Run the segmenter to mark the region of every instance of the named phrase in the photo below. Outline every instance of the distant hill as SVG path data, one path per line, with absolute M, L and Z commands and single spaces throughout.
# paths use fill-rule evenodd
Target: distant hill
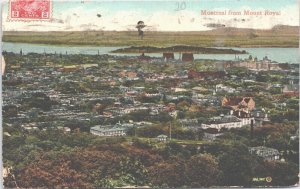
M 298 47 L 299 39 L 299 28 L 296 26 L 292 26 L 278 25 L 269 30 L 247 29 L 227 27 L 218 28 L 208 31 L 175 32 L 169 32 L 147 31 L 144 32 L 144 40 L 140 39 L 136 31 L 84 31 L 62 32 L 25 32 L 7 31 L 3 33 L 3 42 L 16 42 L 41 44 L 64 45 L 77 45 L 100 46 L 144 46 L 165 47 L 179 45 L 188 45 L 202 47 Z
M 297 26 L 280 25 L 276 25 L 271 29 L 256 29 L 242 28 L 226 27 L 218 28 L 208 31 L 203 31 L 203 34 L 207 34 L 224 35 L 248 35 L 252 33 L 255 33 L 263 35 L 277 34 L 284 35 L 292 35 L 296 36 L 299 35 L 299 27 Z

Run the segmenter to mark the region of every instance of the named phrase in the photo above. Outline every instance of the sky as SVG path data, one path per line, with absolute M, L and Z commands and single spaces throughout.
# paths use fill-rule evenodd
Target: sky
M 286 25 L 299 26 L 299 8 L 297 0 L 217 0 L 171 1 L 94 1 L 90 0 L 58 1 L 53 0 L 52 12 L 52 16 L 51 20 L 46 22 L 36 21 L 27 22 L 13 21 L 8 21 L 8 1 L 6 0 L 2 5 L 2 29 L 5 31 L 73 31 L 94 30 L 121 31 L 136 30 L 135 26 L 140 19 L 147 25 L 144 29 L 149 31 L 200 31 L 214 29 L 207 26 L 210 24 L 220 24 L 229 27 L 249 28 L 260 29 L 269 29 L 276 25 Z M 280 15 L 272 16 L 260 15 L 244 15 L 244 10 L 265 12 L 266 10 L 280 13 Z M 212 11 L 227 11 L 225 15 L 201 15 L 201 10 Z M 243 15 L 228 15 L 229 11 L 241 12 Z M 98 13 L 102 17 L 97 17 Z

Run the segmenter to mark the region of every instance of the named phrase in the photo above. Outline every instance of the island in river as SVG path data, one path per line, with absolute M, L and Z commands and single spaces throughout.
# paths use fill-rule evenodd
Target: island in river
M 118 49 L 111 52 L 114 53 L 158 53 L 169 52 L 176 53 L 174 52 L 181 53 L 185 53 L 204 54 L 246 54 L 248 53 L 244 50 L 240 51 L 240 50 L 227 49 L 211 48 L 193 46 L 179 45 L 176 46 L 164 47 L 140 46 L 133 46 L 126 48 Z

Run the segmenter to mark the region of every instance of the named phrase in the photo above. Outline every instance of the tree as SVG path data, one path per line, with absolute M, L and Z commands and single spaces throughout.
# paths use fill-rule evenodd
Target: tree
M 71 161 L 64 159 L 59 158 L 56 163 L 52 161 L 46 160 L 41 160 L 29 165 L 24 169 L 22 174 L 20 174 L 18 178 L 20 187 L 26 187 L 24 188 L 33 187 L 46 187 L 50 188 L 59 187 L 78 187 L 82 188 L 87 186 L 82 180 L 85 176 L 81 173 L 78 172 L 71 168 Z
M 80 131 L 85 132 L 89 132 L 90 130 L 89 125 L 88 127 L 87 123 L 85 123 L 82 121 L 73 120 L 71 121 L 70 121 L 64 124 L 64 127 L 67 127 L 71 129 L 71 131 L 73 131 L 77 129 L 80 129 Z
M 299 181 L 298 176 L 299 171 L 299 167 L 298 165 L 293 163 L 281 162 L 272 161 L 270 162 L 265 162 L 265 165 L 268 172 L 268 176 L 272 178 L 270 185 L 275 186 L 285 186 L 285 187 L 294 185 Z
M 240 144 L 234 144 L 219 157 L 219 162 L 220 168 L 223 172 L 220 185 L 225 186 L 250 186 L 252 181 L 253 166 L 252 164 L 253 160 L 250 155 L 248 151 L 247 146 Z
M 182 187 L 185 183 L 184 161 L 177 157 L 168 161 L 160 162 L 149 168 L 149 181 L 153 186 L 164 187 Z
M 184 110 L 183 111 L 188 109 L 190 104 L 186 101 L 184 101 L 186 100 L 182 101 L 177 104 L 177 108 L 180 110 Z
M 121 171 L 121 175 L 120 179 L 126 184 L 133 184 L 137 186 L 139 186 L 143 185 L 147 183 L 147 174 L 148 172 L 144 165 L 138 160 L 134 158 L 130 158 L 126 157 L 120 163 Z
M 188 158 L 192 155 L 189 154 L 192 153 L 181 145 L 173 141 L 166 144 L 164 149 L 161 150 L 160 153 L 165 159 L 169 159 L 175 157 L 173 156 L 184 158 Z
M 15 149 L 23 145 L 25 142 L 26 137 L 23 135 L 15 135 L 8 137 L 4 137 L 3 144 L 3 150 L 10 149 Z
M 200 154 L 202 155 L 197 155 L 193 156 L 187 161 L 185 170 L 187 182 L 190 186 L 194 188 L 203 187 L 209 187 L 217 185 L 220 174 L 218 163 L 215 157 L 209 154 Z
M 92 112 L 97 112 L 99 114 L 103 114 L 103 112 L 106 107 L 107 106 L 99 103 L 98 103 L 96 104 L 95 104 L 92 110 Z
M 52 101 L 46 94 L 38 92 L 39 93 L 34 93 L 30 98 L 23 101 L 23 105 L 28 105 L 31 109 L 32 107 L 37 108 L 39 108 L 43 110 L 44 111 L 48 111 L 50 110 L 52 105 L 56 104 L 56 102 Z
M 269 76 L 263 73 L 259 73 L 256 78 L 256 81 L 261 82 L 268 82 L 269 80 Z
M 152 126 L 145 127 L 137 129 L 136 130 L 136 134 L 139 136 L 143 137 L 147 137 L 151 138 L 156 137 L 161 134 L 167 134 L 166 127 L 164 127 L 160 125 L 154 125 Z
M 10 118 L 11 117 L 16 117 L 18 113 L 18 107 L 14 105 L 6 105 L 8 106 L 4 106 L 3 109 L 3 116 L 6 117 Z

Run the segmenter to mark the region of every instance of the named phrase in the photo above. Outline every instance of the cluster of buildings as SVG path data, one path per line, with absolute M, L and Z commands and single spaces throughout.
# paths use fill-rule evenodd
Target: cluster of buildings
M 198 71 L 183 64 L 181 69 L 171 73 L 164 70 L 159 67 L 157 71 L 150 70 L 148 65 L 162 60 L 156 58 L 138 57 L 117 57 L 105 55 L 92 56 L 84 55 L 45 55 L 37 54 L 19 55 L 8 53 L 6 72 L 3 78 L 3 105 L 5 110 L 13 106 L 16 113 L 3 118 L 9 125 L 20 125 L 27 130 L 41 129 L 55 126 L 66 132 L 71 132 L 70 128 L 65 126 L 67 122 L 76 121 L 90 127 L 90 133 L 99 136 L 125 136 L 130 128 L 146 127 L 154 123 L 163 112 L 174 118 L 185 129 L 204 131 L 204 139 L 213 140 L 222 135 L 223 129 L 230 129 L 239 128 L 253 124 L 258 126 L 265 122 L 270 121 L 268 111 L 263 108 L 256 108 L 255 97 L 247 95 L 252 93 L 251 88 L 256 82 L 256 71 L 246 78 L 241 78 L 229 74 L 225 71 Z M 272 62 L 266 57 L 261 61 L 250 58 L 244 61 L 234 62 L 222 62 L 223 67 L 227 68 L 234 67 L 243 67 L 255 70 L 278 70 L 285 69 L 284 65 Z M 50 109 L 46 111 L 38 107 L 29 107 L 26 103 L 35 93 L 43 93 L 52 103 Z M 223 109 L 227 112 L 220 115 L 213 113 L 203 121 L 195 117 L 179 117 L 180 113 L 210 111 L 210 109 Z M 132 122 L 126 123 L 116 123 L 116 121 L 137 112 L 146 112 L 151 121 Z M 295 95 L 299 87 L 299 77 L 289 77 L 289 83 L 281 86 L 283 94 Z M 182 62 L 188 62 L 194 61 L 193 54 L 182 54 Z M 174 59 L 174 53 L 164 53 L 163 57 L 166 61 Z M 235 87 L 226 84 L 224 81 L 240 82 L 243 86 Z M 261 149 L 253 148 L 250 153 L 267 154 Z M 161 135 L 157 137 L 159 141 L 167 141 L 167 136 Z M 179 107 L 179 102 L 185 102 L 188 107 Z M 194 110 L 190 109 L 192 105 L 201 108 Z M 264 83 L 256 83 L 267 90 Z M 247 82 L 251 83 L 248 88 Z
M 286 70 L 290 69 L 289 66 L 289 64 L 285 63 L 280 63 L 272 61 L 266 56 L 262 59 L 264 60 L 258 60 L 257 57 L 254 58 L 250 55 L 248 59 L 235 61 L 218 62 L 215 66 L 222 70 L 224 70 L 233 67 L 241 67 L 246 68 L 252 70 L 258 71 L 281 70 Z

